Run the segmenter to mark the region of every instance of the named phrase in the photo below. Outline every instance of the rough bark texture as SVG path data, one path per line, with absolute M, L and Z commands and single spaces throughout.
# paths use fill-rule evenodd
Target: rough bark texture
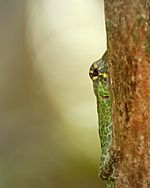
M 150 187 L 150 0 L 137 0 L 133 1 L 127 0 L 104 0 L 105 4 L 106 27 L 107 33 L 107 42 L 111 80 L 111 86 L 113 101 L 113 114 L 114 136 L 114 145 L 116 148 L 120 148 L 120 158 L 116 164 L 116 176 L 117 178 L 115 182 L 117 188 L 146 188 Z

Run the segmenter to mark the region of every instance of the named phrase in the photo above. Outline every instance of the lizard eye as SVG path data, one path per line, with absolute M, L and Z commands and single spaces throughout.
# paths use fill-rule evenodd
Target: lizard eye
M 99 74 L 99 72 L 97 68 L 93 70 L 93 76 L 98 76 Z

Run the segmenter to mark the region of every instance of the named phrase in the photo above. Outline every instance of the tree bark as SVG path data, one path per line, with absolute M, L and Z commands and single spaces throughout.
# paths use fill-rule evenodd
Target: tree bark
M 113 120 L 113 146 L 120 150 L 119 160 L 117 161 L 115 173 L 116 177 L 115 184 L 115 188 L 146 188 L 150 187 L 150 0 L 136 0 L 132 1 L 126 0 L 104 0 L 105 4 L 105 13 L 107 36 L 107 43 L 111 82 L 111 90 L 113 102 L 112 106 L 113 110 L 112 116 Z

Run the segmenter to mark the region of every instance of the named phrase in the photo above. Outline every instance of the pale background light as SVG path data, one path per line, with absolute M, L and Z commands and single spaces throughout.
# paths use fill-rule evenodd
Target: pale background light
M 0 28 L 0 56 L 1 60 L 0 67 L 0 110 L 1 114 L 0 123 L 0 157 L 0 187 L 3 188 L 62 188 L 80 188 L 102 187 L 101 182 L 97 176 L 100 153 L 97 118 L 95 97 L 93 93 L 92 82 L 89 78 L 88 73 L 89 68 L 92 62 L 96 60 L 102 55 L 106 48 L 106 37 L 104 21 L 104 8 L 102 0 L 27 0 L 29 1 L 20 0 L 8 1 L 0 1 L 0 19 L 1 23 Z

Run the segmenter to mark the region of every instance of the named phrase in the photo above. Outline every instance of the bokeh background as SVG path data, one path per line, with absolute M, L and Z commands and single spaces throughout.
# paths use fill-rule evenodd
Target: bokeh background
M 106 37 L 104 21 L 104 7 L 103 0 L 14 0 L 0 0 L 0 188 L 103 188 L 104 186 L 98 176 L 98 168 L 100 156 L 100 147 L 99 140 L 95 97 L 93 93 L 92 83 L 88 75 L 88 71 L 92 62 L 96 60 L 102 55 L 106 48 Z

